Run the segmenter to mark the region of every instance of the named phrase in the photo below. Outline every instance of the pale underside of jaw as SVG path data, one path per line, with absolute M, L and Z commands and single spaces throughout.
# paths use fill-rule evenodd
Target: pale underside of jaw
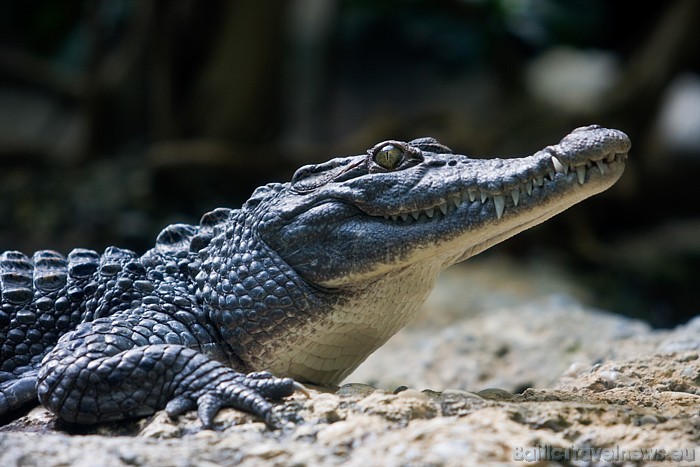
M 512 207 L 517 207 L 524 198 L 532 196 L 534 190 L 538 188 L 543 189 L 547 183 L 557 183 L 557 174 L 566 176 L 570 173 L 575 173 L 579 185 L 584 186 L 593 175 L 599 178 L 607 176 L 613 171 L 612 164 L 621 164 L 627 157 L 626 153 L 612 153 L 601 159 L 588 161 L 576 166 L 563 163 L 555 156 L 551 156 L 552 166 L 546 174 L 538 175 L 516 186 L 506 189 L 502 192 L 494 192 L 475 185 L 464 188 L 436 199 L 433 204 L 425 208 L 409 210 L 401 209 L 391 214 L 384 214 L 383 218 L 387 220 L 409 222 L 422 220 L 429 220 L 446 216 L 452 211 L 467 203 L 480 203 L 484 205 L 492 201 L 497 218 L 501 219 L 505 212 L 508 198 L 512 199 Z

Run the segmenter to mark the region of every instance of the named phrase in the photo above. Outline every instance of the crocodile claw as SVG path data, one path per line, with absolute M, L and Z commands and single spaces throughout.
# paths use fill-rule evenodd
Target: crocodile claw
M 305 386 L 295 381 L 293 383 L 295 393 L 296 392 L 298 392 L 302 394 L 307 398 L 311 398 L 311 394 Z
M 268 400 L 277 400 L 290 395 L 297 391 L 308 395 L 308 391 L 303 386 L 289 378 L 277 378 L 267 372 L 258 372 L 245 375 L 228 368 L 227 371 L 219 372 L 214 379 L 206 383 L 201 389 L 191 392 L 186 392 L 172 399 L 165 408 L 167 414 L 173 418 L 185 412 L 196 408 L 203 427 L 211 430 L 214 426 L 214 419 L 220 409 L 224 407 L 232 407 L 252 414 L 263 420 L 269 429 L 277 429 L 281 427 L 279 420 L 273 415 L 273 406 Z

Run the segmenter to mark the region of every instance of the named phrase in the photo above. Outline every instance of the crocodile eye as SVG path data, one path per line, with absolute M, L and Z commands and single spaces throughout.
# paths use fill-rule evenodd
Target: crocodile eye
M 397 168 L 403 160 L 404 154 L 403 149 L 391 144 L 387 144 L 377 150 L 374 154 L 374 162 L 380 166 L 388 170 L 393 170 Z

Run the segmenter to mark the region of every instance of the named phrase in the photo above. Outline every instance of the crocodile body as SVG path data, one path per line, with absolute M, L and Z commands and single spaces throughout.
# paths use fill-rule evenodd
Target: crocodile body
M 140 257 L 131 251 L 110 247 L 101 254 L 78 248 L 65 257 L 53 251 L 40 251 L 29 257 L 16 251 L 0 255 L 0 415 L 36 400 L 68 422 L 91 423 L 144 416 L 164 408 L 171 416 L 196 408 L 204 425 L 210 427 L 220 406 L 232 406 L 255 414 L 272 426 L 277 424 L 270 401 L 290 395 L 301 386 L 295 381 L 326 385 L 337 384 L 410 319 L 431 290 L 440 271 L 550 217 L 576 203 L 611 186 L 621 175 L 630 144 L 623 132 L 593 126 L 576 129 L 559 143 L 525 158 L 476 160 L 456 154 L 430 137 L 409 142 L 385 141 L 362 155 L 339 158 L 298 169 L 291 182 L 259 187 L 240 209 L 218 209 L 204 216 L 199 225 L 171 225 L 161 232 L 153 248 Z

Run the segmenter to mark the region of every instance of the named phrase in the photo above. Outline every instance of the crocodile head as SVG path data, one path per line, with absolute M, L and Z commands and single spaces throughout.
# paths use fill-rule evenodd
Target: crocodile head
M 302 340 L 276 352 L 282 355 L 306 346 L 308 355 L 325 359 L 313 368 L 305 369 L 288 361 L 259 362 L 273 370 L 313 382 L 334 384 L 407 322 L 427 296 L 441 270 L 468 258 L 513 235 L 546 220 L 574 204 L 611 186 L 621 175 L 631 142 L 623 132 L 592 126 L 576 129 L 559 143 L 527 157 L 507 159 L 475 159 L 456 154 L 430 137 L 409 142 L 384 141 L 362 155 L 334 159 L 322 164 L 301 167 L 288 184 L 269 185 L 258 190 L 243 208 L 252 214 L 259 238 L 314 290 L 335 297 L 332 305 L 317 313 L 325 318 L 322 326 L 309 320 L 310 329 L 298 333 Z
M 311 283 L 328 288 L 357 289 L 392 271 L 421 267 L 439 270 L 466 259 L 503 240 L 551 217 L 578 202 L 610 187 L 622 174 L 630 143 L 625 133 L 593 126 L 576 129 L 556 145 L 550 146 L 529 157 L 506 159 L 475 159 L 456 154 L 432 138 L 419 139 L 410 142 L 386 141 L 378 144 L 364 155 L 333 159 L 323 164 L 301 167 L 283 193 L 264 205 L 268 222 L 260 223 L 260 235 L 299 274 Z

